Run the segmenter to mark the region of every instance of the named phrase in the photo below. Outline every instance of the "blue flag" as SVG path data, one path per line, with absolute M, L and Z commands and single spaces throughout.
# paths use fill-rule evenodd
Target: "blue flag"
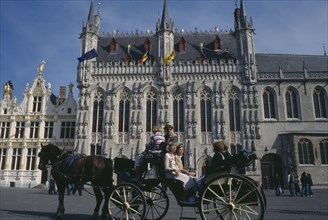
M 95 57 L 98 57 L 98 55 L 95 49 L 93 49 L 89 51 L 82 55 L 81 57 L 77 58 L 79 61 L 79 62 L 83 62 L 82 61 L 91 59 Z

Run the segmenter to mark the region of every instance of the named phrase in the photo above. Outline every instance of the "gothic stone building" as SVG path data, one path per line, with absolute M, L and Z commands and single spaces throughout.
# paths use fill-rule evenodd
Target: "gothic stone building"
M 114 31 L 110 34 L 100 34 L 100 15 L 94 13 L 93 0 L 91 4 L 89 14 L 81 33 L 81 58 L 78 64 L 77 85 L 79 91 L 76 116 L 75 143 L 67 145 L 68 149 L 77 153 L 102 155 L 109 158 L 122 157 L 134 159 L 139 152 L 143 151 L 151 133 L 152 125 L 157 124 L 163 127 L 167 124 L 172 124 L 180 142 L 186 146 L 185 161 L 186 165 L 197 170 L 197 175 L 202 175 L 203 169 L 209 162 L 213 154 L 212 143 L 217 140 L 224 140 L 229 146 L 229 150 L 233 155 L 243 149 L 254 151 L 259 159 L 245 169 L 246 174 L 262 182 L 268 187 L 273 187 L 273 174 L 278 173 L 285 182 L 288 170 L 300 174 L 305 170 L 311 173 L 315 185 L 328 184 L 328 134 L 327 130 L 328 114 L 327 82 L 328 76 L 328 56 L 315 55 L 261 54 L 255 52 L 254 29 L 252 21 L 246 15 L 246 9 L 243 0 L 234 12 L 234 30 L 224 31 L 217 29 L 210 31 L 194 31 L 176 30 L 169 16 L 169 8 L 166 0 L 164 0 L 162 16 L 156 24 L 156 30 L 134 33 L 121 33 Z M 36 143 L 35 147 L 39 149 L 41 142 L 54 142 L 63 148 L 65 144 L 59 139 L 43 139 L 42 136 L 35 140 L 27 136 L 23 141 Z M 1 139 L 1 153 L 7 148 L 7 153 L 2 153 L 0 158 L 12 157 L 13 141 Z M 6 162 L 5 169 L 0 172 L 11 172 L 10 164 Z M 30 116 L 25 119 L 27 128 L 32 126 L 28 123 L 34 119 Z M 11 118 L 13 114 L 8 112 L 8 123 L 15 121 Z M 5 117 L 3 103 L 1 109 L 1 117 Z M 25 170 L 23 162 L 19 170 Z M 93 48 L 97 53 L 92 54 Z

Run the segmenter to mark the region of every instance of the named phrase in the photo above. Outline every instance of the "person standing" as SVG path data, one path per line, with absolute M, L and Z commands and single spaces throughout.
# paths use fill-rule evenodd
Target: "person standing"
M 290 171 L 288 171 L 288 175 L 287 180 L 290 193 L 290 196 L 293 196 L 291 197 L 295 196 L 295 190 L 294 181 L 294 177 Z
M 274 182 L 275 186 L 275 190 L 276 196 L 280 196 L 282 189 L 280 185 L 280 181 L 278 173 L 276 173 L 275 176 Z
M 308 188 L 308 195 L 311 197 L 315 196 L 313 194 L 312 188 L 313 184 L 312 178 L 310 173 L 307 173 Z
M 301 179 L 300 179 L 302 187 L 301 195 L 303 198 L 303 196 L 307 197 L 309 191 L 308 187 L 309 183 L 308 185 L 308 180 L 306 172 L 304 171 L 301 176 Z
M 294 179 L 294 183 L 295 193 L 296 197 L 298 194 L 301 195 L 301 192 L 299 184 L 300 181 L 298 176 L 295 172 Z

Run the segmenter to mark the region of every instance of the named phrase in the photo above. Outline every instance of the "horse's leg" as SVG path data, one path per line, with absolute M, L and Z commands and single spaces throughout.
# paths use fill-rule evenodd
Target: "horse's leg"
M 105 200 L 103 205 L 101 218 L 102 220 L 106 219 L 107 216 L 109 216 L 109 206 L 108 208 L 110 194 L 110 190 L 108 188 L 104 188 L 106 189 L 103 189 Z
M 63 218 L 65 212 L 64 203 L 64 199 L 65 185 L 61 186 L 58 186 L 59 198 L 58 196 L 59 202 L 58 206 L 57 211 L 54 217 L 56 218 L 54 219 L 59 219 Z
M 93 213 L 92 218 L 93 219 L 97 219 L 98 217 L 100 206 L 103 199 L 103 197 L 100 189 L 94 187 L 93 190 L 95 194 L 96 198 L 96 206 Z

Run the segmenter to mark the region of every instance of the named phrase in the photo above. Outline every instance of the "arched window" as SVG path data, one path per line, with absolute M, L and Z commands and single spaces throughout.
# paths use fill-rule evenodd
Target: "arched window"
M 237 131 L 241 131 L 240 118 L 240 105 L 239 96 L 238 92 L 234 89 L 232 89 L 229 93 L 228 95 L 229 99 L 229 115 L 230 131 L 234 131 L 233 132 Z
M 212 105 L 211 96 L 210 92 L 206 89 L 204 89 L 200 94 L 200 100 L 201 126 L 201 132 L 212 132 Z
M 110 43 L 109 52 L 111 53 L 115 53 L 116 51 L 116 45 L 117 47 L 116 41 L 113 37 Z
M 315 113 L 315 117 L 318 118 L 327 118 L 327 95 L 326 95 L 324 90 L 319 87 L 318 87 L 314 90 L 313 95 L 313 101 Z
M 285 94 L 286 107 L 287 111 L 287 118 L 299 118 L 299 112 L 298 101 L 297 92 L 296 90 L 292 88 L 288 88 L 288 89 Z
M 214 46 L 213 50 L 216 51 L 222 50 L 221 49 L 221 38 L 220 40 L 219 36 L 216 36 L 215 40 L 214 41 Z
M 306 139 L 301 139 L 298 143 L 299 162 L 299 164 L 314 164 L 314 157 L 313 150 L 313 146 L 310 140 Z
M 186 47 L 185 42 L 185 40 L 182 36 L 179 42 L 179 52 L 185 52 Z
M 276 118 L 276 114 L 275 97 L 274 92 L 270 89 L 268 88 L 264 90 L 263 97 L 264 113 L 264 117 L 270 119 L 274 119 Z
M 328 164 L 328 139 L 326 139 L 320 142 L 320 147 L 321 163 L 324 164 Z
M 173 95 L 173 124 L 177 132 L 184 132 L 184 104 L 183 93 L 180 91 L 176 91 Z
M 128 132 L 129 130 L 129 124 L 130 106 L 130 96 L 128 92 L 124 90 L 121 94 L 120 96 L 119 103 L 119 126 L 118 131 L 121 132 Z
M 152 130 L 152 126 L 156 124 L 157 124 L 157 111 L 158 113 L 157 104 L 157 96 L 155 91 L 151 90 L 148 93 L 147 91 L 146 109 L 146 132 L 151 132 Z
M 104 106 L 103 95 L 101 91 L 99 91 L 95 94 L 93 104 L 93 115 L 92 128 L 92 132 L 97 132 L 95 133 L 102 132 L 103 113 Z

